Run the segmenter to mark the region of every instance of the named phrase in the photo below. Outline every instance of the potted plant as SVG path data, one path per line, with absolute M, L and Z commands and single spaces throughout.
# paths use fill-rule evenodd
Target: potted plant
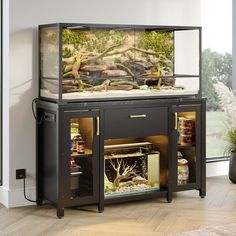
M 228 145 L 226 151 L 226 153 L 230 155 L 229 172 L 229 179 L 234 183 L 236 183 L 236 129 L 228 131 L 227 136 Z
M 234 183 L 236 183 L 236 98 L 234 94 L 227 86 L 220 82 L 219 82 L 214 85 L 214 86 L 220 100 L 220 103 L 225 113 L 227 130 L 226 133 L 226 139 L 228 143 L 228 144 L 225 149 L 225 153 L 230 156 L 229 171 L 229 179 Z

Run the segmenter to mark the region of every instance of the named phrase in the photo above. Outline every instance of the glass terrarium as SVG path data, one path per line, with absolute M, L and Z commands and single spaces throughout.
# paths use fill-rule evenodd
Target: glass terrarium
M 40 74 L 39 94 L 41 98 L 45 98 L 49 100 L 69 101 L 82 100 L 115 99 L 151 97 L 182 96 L 200 96 L 200 75 L 201 31 L 201 27 L 159 26 L 153 26 L 97 25 L 75 24 L 52 24 L 39 26 Z
M 141 142 L 139 143 L 120 144 L 112 145 L 108 145 L 104 147 L 104 160 L 105 164 L 104 181 L 104 191 L 106 197 L 122 196 L 126 195 L 135 194 L 142 192 L 146 192 L 155 191 L 160 189 L 160 152 L 156 150 L 153 144 L 149 142 Z

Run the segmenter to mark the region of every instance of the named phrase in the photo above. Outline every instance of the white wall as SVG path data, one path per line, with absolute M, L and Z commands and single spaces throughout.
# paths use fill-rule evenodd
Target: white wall
M 2 167 L 3 183 L 1 187 L 0 188 L 0 202 L 7 206 L 8 202 L 9 176 L 9 4 L 8 0 L 3 0 L 2 2 L 3 10 L 3 14 L 2 18 L 4 23 L 3 25 L 3 29 L 2 38 L 3 48 L 2 52 L 4 56 L 3 55 L 2 66 L 3 75 L 2 96 L 2 120 L 3 124 L 2 131 L 3 135 L 2 136 L 2 154 L 3 162 Z
M 37 96 L 37 66 L 38 62 L 37 57 L 37 26 L 40 24 L 60 22 L 105 23 L 130 24 L 147 24 L 170 25 L 200 25 L 200 0 L 140 0 L 102 0 L 98 1 L 92 0 L 33 0 L 10 0 L 10 64 L 9 69 L 10 75 L 10 87 L 5 93 L 9 92 L 10 104 L 9 108 L 5 106 L 5 111 L 10 113 L 10 137 L 9 141 L 10 151 L 9 156 L 4 156 L 4 159 L 9 160 L 9 173 L 5 172 L 3 178 L 7 180 L 9 176 L 8 184 L 4 186 L 8 196 L 8 201 L 3 203 L 9 207 L 30 204 L 23 200 L 22 189 L 22 180 L 15 180 L 15 170 L 19 168 L 26 168 L 28 176 L 27 182 L 29 197 L 35 198 L 35 125 L 33 117 L 31 113 L 31 100 Z M 8 77 L 3 79 L 7 81 Z

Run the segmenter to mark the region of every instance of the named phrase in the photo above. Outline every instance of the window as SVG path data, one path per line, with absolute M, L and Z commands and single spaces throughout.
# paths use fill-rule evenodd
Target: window
M 203 92 L 203 96 L 207 97 L 206 132 L 206 152 L 207 158 L 218 157 L 223 157 L 226 143 L 225 136 L 225 121 L 224 113 L 221 108 L 215 91 L 213 86 L 217 81 L 221 81 L 230 88 L 232 88 L 232 0 L 202 0 L 202 23 L 203 31 L 202 44 L 203 48 L 202 57 L 202 77 L 203 81 L 202 86 Z

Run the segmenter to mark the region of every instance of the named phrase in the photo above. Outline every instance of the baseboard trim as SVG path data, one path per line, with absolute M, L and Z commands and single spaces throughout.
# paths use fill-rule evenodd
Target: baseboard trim
M 229 165 L 229 161 L 226 160 L 224 161 L 210 162 L 206 164 L 206 177 L 211 177 L 215 176 L 228 175 Z
M 229 156 L 226 156 L 222 157 L 218 157 L 206 158 L 206 163 L 220 162 L 225 161 L 229 161 L 230 159 L 230 157 Z
M 6 187 L 2 186 L 0 186 L 0 203 L 4 205 L 6 207 L 8 207 L 8 189 Z
M 3 186 L 0 186 L 0 201 L 5 207 L 10 208 L 25 206 L 31 205 L 35 205 L 35 203 L 30 202 L 25 199 L 24 196 L 23 188 L 19 189 L 8 189 Z M 36 187 L 27 187 L 26 190 L 26 196 L 30 199 L 35 200 L 36 198 Z

